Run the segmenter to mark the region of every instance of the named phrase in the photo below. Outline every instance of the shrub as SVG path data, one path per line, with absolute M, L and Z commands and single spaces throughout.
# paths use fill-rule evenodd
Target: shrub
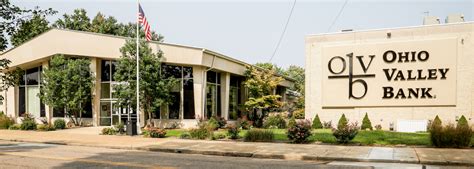
M 344 144 L 349 143 L 352 139 L 356 138 L 355 137 L 358 133 L 359 127 L 357 123 L 355 122 L 356 123 L 338 125 L 338 127 L 337 129 L 333 129 L 333 135 L 336 139 L 337 142 L 340 143 Z
M 116 130 L 119 134 L 124 134 L 125 132 L 125 127 L 123 123 L 120 123 L 114 126 Z
M 37 125 L 37 130 L 40 131 L 53 131 L 55 130 L 54 126 L 47 124 L 41 124 Z
M 239 127 L 245 130 L 248 130 L 252 128 L 252 126 L 251 122 L 245 119 L 240 119 L 240 117 L 237 121 L 237 123 L 238 127 Z
M 227 136 L 231 139 L 238 139 L 239 137 L 240 129 L 237 125 L 233 124 L 229 124 L 228 126 L 227 124 Z
M 323 128 L 326 129 L 332 129 L 332 121 L 326 121 L 328 122 L 323 122 Z
M 54 127 L 57 129 L 64 129 L 66 128 L 66 124 L 64 119 L 56 119 L 54 122 Z
M 251 142 L 269 142 L 273 141 L 274 137 L 274 134 L 272 130 L 258 129 L 250 129 L 244 136 L 244 141 Z
M 373 130 L 372 125 L 367 113 L 366 113 L 362 121 L 361 129 L 364 130 L 368 129 Z
M 456 148 L 469 147 L 470 145 L 471 138 L 473 134 L 473 132 L 469 126 L 467 125 L 460 125 L 454 126 L 453 124 L 449 124 L 443 127 L 440 122 L 434 123 L 431 125 L 430 134 L 430 139 L 432 144 L 437 147 L 451 147 Z
M 7 116 L 2 113 L 1 115 L 0 113 L 0 129 L 7 129 L 11 126 L 15 124 L 15 123 L 14 119 L 11 118 Z
M 342 114 L 341 118 L 339 119 L 337 128 L 339 128 L 337 129 L 343 128 L 348 125 L 348 122 L 345 116 L 345 114 Z
M 182 139 L 190 139 L 191 137 L 190 133 L 189 132 L 185 132 L 181 134 L 180 134 L 179 138 Z
M 282 113 L 271 113 L 266 117 L 264 118 L 263 127 L 266 128 L 277 128 L 282 129 L 287 127 L 286 124 L 286 122 L 284 118 L 281 114 Z
M 217 122 L 218 126 L 218 128 L 225 128 L 227 123 L 227 121 L 222 117 L 214 117 Z
M 379 124 L 377 125 L 375 125 L 375 129 L 378 130 L 382 130 L 382 126 Z
M 167 132 L 166 131 L 165 129 L 155 128 L 157 127 L 150 127 L 152 128 L 148 128 L 144 131 L 146 131 L 144 135 L 145 137 L 158 138 L 163 138 L 165 137 Z
M 20 130 L 20 126 L 21 128 L 20 124 L 14 124 L 8 127 L 10 128 L 7 129 L 12 130 Z
M 190 137 L 193 139 L 200 139 L 202 140 L 210 137 L 212 133 L 212 132 L 205 128 L 194 128 L 189 131 Z
M 321 129 L 323 128 L 323 124 L 322 124 L 318 115 L 319 114 L 316 114 L 314 120 L 313 118 L 312 128 L 317 129 Z
M 20 124 L 20 129 L 23 130 L 36 130 L 37 128 L 37 124 L 34 119 L 25 119 L 27 120 L 23 120 L 21 126 Z
M 101 134 L 104 135 L 116 135 L 117 133 L 116 129 L 112 127 L 105 127 L 107 128 L 103 128 L 101 131 Z
M 299 109 L 293 112 L 293 117 L 295 117 L 295 119 L 304 119 L 305 118 L 305 114 L 304 109 Z
M 469 126 L 468 122 L 464 115 L 462 115 L 459 119 L 457 124 L 458 128 L 460 126 Z
M 226 136 L 225 134 L 221 133 L 216 133 L 218 134 L 214 133 L 213 132 L 211 139 L 212 140 L 224 139 Z
M 206 124 L 208 129 L 212 130 L 216 130 L 220 127 L 219 123 L 216 119 L 215 117 L 211 117 L 207 122 L 201 122 Z
M 296 124 L 288 127 L 287 134 L 288 139 L 294 143 L 304 143 L 308 142 L 308 138 L 311 136 L 311 132 L 312 126 L 310 121 L 308 120 L 303 120 L 296 122 Z
M 292 117 L 289 119 L 288 126 L 294 126 L 296 123 L 296 119 L 293 117 Z

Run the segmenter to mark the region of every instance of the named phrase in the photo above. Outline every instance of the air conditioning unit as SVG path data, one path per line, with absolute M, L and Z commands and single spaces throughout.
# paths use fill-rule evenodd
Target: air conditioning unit
M 445 20 L 445 23 L 451 23 L 464 22 L 464 16 L 461 14 L 451 14 L 447 16 Z
M 438 17 L 434 16 L 425 16 L 423 21 L 423 25 L 429 25 L 440 24 L 440 19 Z

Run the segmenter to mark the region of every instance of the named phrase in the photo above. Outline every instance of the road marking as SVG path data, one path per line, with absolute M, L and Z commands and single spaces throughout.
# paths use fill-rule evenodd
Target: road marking
M 76 158 L 56 157 L 46 156 L 34 155 L 28 154 L 30 155 L 26 155 L 15 153 L 10 153 L 0 152 L 0 155 L 9 155 L 13 156 L 26 157 L 37 158 L 54 160 L 71 161 L 75 161 L 88 163 L 92 163 L 101 164 L 118 166 L 133 167 L 143 168 L 162 169 L 176 169 L 176 167 L 163 166 L 149 165 L 139 164 L 135 164 L 123 162 L 117 162 L 103 161 L 84 159 Z

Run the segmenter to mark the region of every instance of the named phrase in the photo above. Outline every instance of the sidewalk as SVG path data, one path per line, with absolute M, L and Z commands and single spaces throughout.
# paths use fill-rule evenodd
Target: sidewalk
M 348 146 L 305 144 L 269 143 L 259 143 L 224 141 L 187 140 L 171 138 L 157 139 L 136 136 L 132 137 L 126 136 L 110 136 L 76 133 L 67 130 L 50 132 L 23 131 L 7 130 L 0 130 L 0 140 L 70 145 L 113 148 L 118 149 L 128 149 L 167 152 L 228 156 L 297 160 L 339 161 L 385 162 L 396 163 L 414 163 L 444 165 L 461 165 L 474 166 L 474 149 L 448 149 L 399 147 L 380 147 L 358 146 Z

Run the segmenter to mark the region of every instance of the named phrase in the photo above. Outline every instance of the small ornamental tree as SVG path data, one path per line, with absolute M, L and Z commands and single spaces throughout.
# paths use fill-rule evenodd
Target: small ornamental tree
M 368 129 L 373 130 L 372 125 L 367 113 L 366 113 L 363 119 L 361 127 L 362 130 Z
M 348 122 L 345 116 L 345 114 L 342 114 L 341 118 L 339 119 L 337 128 L 339 129 L 343 128 L 348 125 Z
M 92 92 L 93 82 L 95 78 L 92 74 L 90 68 L 90 60 L 78 58 L 70 59 L 65 58 L 63 55 L 56 55 L 51 58 L 49 67 L 44 69 L 42 87 L 39 96 L 44 103 L 55 108 L 65 108 L 67 115 L 75 125 L 80 125 L 82 121 L 82 114 L 87 102 L 91 100 L 92 96 Z
M 312 128 L 315 129 L 322 129 L 323 127 L 323 126 L 318 115 L 319 114 L 316 114 L 314 120 L 313 118 Z
M 146 121 L 146 123 L 151 125 L 152 113 L 158 111 L 161 106 L 165 106 L 173 100 L 171 99 L 180 99 L 178 98 L 173 98 L 170 92 L 177 83 L 177 80 L 173 78 L 165 78 L 164 73 L 161 73 L 162 59 L 163 54 L 160 50 L 158 53 L 153 53 L 152 50 L 145 41 L 140 41 L 139 46 L 140 47 L 139 52 L 140 59 L 139 63 L 140 75 L 140 82 L 139 86 L 140 98 L 139 97 L 140 105 L 140 110 L 144 112 Z M 118 62 L 114 76 L 115 80 L 116 81 L 122 82 L 116 86 L 116 93 L 114 93 L 118 99 L 118 104 L 124 107 L 129 107 L 136 111 L 136 41 L 132 39 L 126 41 L 125 45 L 119 50 L 122 54 Z
M 468 123 L 468 122 L 464 115 L 462 115 L 458 120 L 457 126 L 459 127 L 462 126 L 469 126 Z

